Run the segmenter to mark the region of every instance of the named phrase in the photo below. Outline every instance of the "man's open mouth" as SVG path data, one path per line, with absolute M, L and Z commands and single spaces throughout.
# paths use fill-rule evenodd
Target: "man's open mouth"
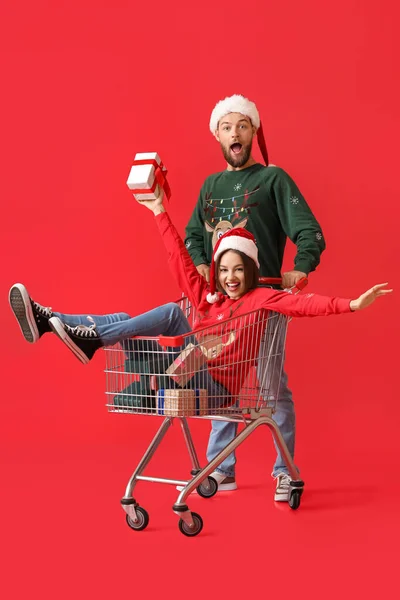
M 239 154 L 242 149 L 242 144 L 238 143 L 235 143 L 230 146 L 230 150 L 235 154 Z

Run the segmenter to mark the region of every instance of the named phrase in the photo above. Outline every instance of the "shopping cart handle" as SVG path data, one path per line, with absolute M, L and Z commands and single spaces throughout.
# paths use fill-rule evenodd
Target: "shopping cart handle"
M 270 277 L 265 277 L 261 276 L 260 278 L 259 276 L 259 282 L 260 284 L 269 285 L 281 285 L 282 283 L 282 278 Z M 308 279 L 307 277 L 303 277 L 290 289 L 296 289 L 299 291 L 303 289 L 308 283 Z
M 308 278 L 306 277 L 302 277 L 293 287 L 293 289 L 296 289 L 300 291 L 306 287 L 308 283 Z
M 259 282 L 260 284 L 269 285 L 281 285 L 282 283 L 282 278 L 270 277 L 266 277 L 260 276 L 259 278 Z
M 185 339 L 182 335 L 178 336 L 167 336 L 161 335 L 159 336 L 158 337 L 158 343 L 163 347 L 179 347 L 184 345 L 184 339 Z

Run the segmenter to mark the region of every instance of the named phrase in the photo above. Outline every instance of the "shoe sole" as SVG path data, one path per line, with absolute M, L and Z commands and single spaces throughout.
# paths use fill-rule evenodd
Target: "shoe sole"
M 78 359 L 78 360 L 84 364 L 88 364 L 89 360 L 85 354 L 72 340 L 64 328 L 61 320 L 57 317 L 53 317 L 49 319 L 49 324 L 52 330 L 57 336 L 68 348 Z
M 10 289 L 9 296 L 9 304 L 20 326 L 24 338 L 30 343 L 34 343 L 38 341 L 40 336 L 33 313 L 31 301 L 28 293 L 25 287 L 21 284 L 16 284 Z
M 288 502 L 289 498 L 288 499 L 288 494 L 275 494 L 274 499 L 274 501 L 279 502 Z

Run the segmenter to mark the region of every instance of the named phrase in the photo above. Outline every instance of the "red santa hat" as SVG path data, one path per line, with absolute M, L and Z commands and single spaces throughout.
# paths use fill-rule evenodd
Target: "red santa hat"
M 243 228 L 232 228 L 222 235 L 215 245 L 210 268 L 210 292 L 207 296 L 207 301 L 212 304 L 218 301 L 221 295 L 216 290 L 216 281 L 215 264 L 219 256 L 226 251 L 230 250 L 234 250 L 242 252 L 254 261 L 259 269 L 260 265 L 258 259 L 258 251 L 254 237 L 250 232 Z
M 259 114 L 255 103 L 244 97 L 244 96 L 235 94 L 222 100 L 217 103 L 212 112 L 210 120 L 210 127 L 211 133 L 215 136 L 219 121 L 226 115 L 234 112 L 242 114 L 248 117 L 257 131 L 257 137 L 260 150 L 265 162 L 266 166 L 269 164 L 268 153 Z

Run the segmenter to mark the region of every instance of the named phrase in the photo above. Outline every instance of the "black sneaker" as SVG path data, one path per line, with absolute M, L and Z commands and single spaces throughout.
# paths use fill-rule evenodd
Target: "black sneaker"
M 72 327 L 62 322 L 60 318 L 56 317 L 52 317 L 49 321 L 49 324 L 52 330 L 59 338 L 75 355 L 82 363 L 86 364 L 90 361 L 94 354 L 103 344 L 96 330 L 95 324 L 88 326 L 80 325 Z
M 12 310 L 20 326 L 22 333 L 27 341 L 31 343 L 36 343 L 44 333 L 51 332 L 49 324 L 49 320 L 52 316 L 52 312 L 51 308 L 42 306 L 38 303 L 33 301 L 30 297 L 25 286 L 18 283 L 11 287 L 9 294 L 9 302 Z

